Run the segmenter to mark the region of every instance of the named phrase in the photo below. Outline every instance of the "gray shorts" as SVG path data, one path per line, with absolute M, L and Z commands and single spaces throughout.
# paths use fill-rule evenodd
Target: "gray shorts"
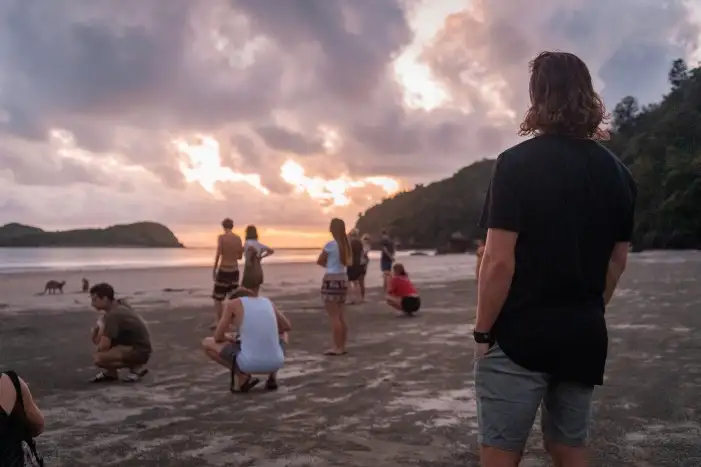
M 225 361 L 233 363 L 234 358 L 240 353 L 241 349 L 240 342 L 229 342 L 220 350 L 219 355 Z M 286 344 L 281 338 L 279 342 L 284 354 L 286 355 Z
M 506 451 L 524 451 L 539 405 L 541 409 L 541 424 L 544 441 L 574 447 L 584 446 L 587 442 L 590 420 L 593 391 L 594 387 L 571 382 L 561 382 L 555 383 L 549 375 L 528 370 L 512 362 L 498 345 L 494 345 L 484 356 L 475 362 L 475 386 L 480 444 Z

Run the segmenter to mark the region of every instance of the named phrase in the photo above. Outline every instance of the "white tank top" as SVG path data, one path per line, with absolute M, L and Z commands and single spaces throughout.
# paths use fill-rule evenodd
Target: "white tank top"
M 241 342 L 241 350 L 237 357 L 237 363 L 241 371 L 248 373 L 266 374 L 278 371 L 284 365 L 284 356 L 280 340 L 274 308 L 272 302 L 266 297 L 242 297 L 241 301 L 244 310 L 242 323 L 239 330 Z

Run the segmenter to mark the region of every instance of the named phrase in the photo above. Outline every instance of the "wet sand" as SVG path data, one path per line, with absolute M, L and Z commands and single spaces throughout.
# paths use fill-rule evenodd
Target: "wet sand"
M 258 388 L 245 395 L 228 393 L 228 372 L 206 361 L 198 344 L 209 332 L 210 308 L 143 308 L 156 340 L 150 375 L 142 383 L 95 386 L 84 383 L 96 372 L 91 366 L 88 332 L 96 316 L 88 312 L 31 311 L 3 316 L 0 343 L 1 367 L 15 369 L 25 377 L 46 416 L 47 430 L 38 440 L 49 466 L 300 466 L 477 466 L 476 418 L 472 384 L 471 324 L 474 316 L 474 283 L 464 281 L 421 287 L 425 307 L 417 318 L 396 318 L 381 303 L 376 289 L 367 304 L 349 307 L 350 353 L 347 357 L 325 358 L 319 354 L 329 345 L 327 324 L 316 294 L 285 295 L 276 301 L 293 321 L 288 362 L 280 377 L 281 389 L 273 394 Z M 688 467 L 701 465 L 701 339 L 695 335 L 701 321 L 701 260 L 655 263 L 634 259 L 608 312 L 611 345 L 606 384 L 597 391 L 592 441 L 593 466 Z M 548 465 L 535 427 L 522 466 Z

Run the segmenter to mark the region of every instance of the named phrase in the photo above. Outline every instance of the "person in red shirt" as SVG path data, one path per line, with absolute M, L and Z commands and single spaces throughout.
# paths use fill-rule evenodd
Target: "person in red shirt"
M 392 307 L 409 315 L 416 313 L 420 309 L 421 301 L 417 291 L 410 279 L 404 267 L 401 263 L 395 263 L 392 268 L 393 274 L 389 286 L 387 296 L 387 303 Z

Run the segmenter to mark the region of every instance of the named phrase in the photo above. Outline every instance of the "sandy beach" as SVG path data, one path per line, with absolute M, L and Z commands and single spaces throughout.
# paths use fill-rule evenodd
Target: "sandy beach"
M 74 307 L 31 305 L 51 302 L 55 297 L 33 297 L 22 303 L 20 289 L 34 292 L 45 277 L 38 275 L 4 277 L 1 302 L 6 303 L 0 342 L 1 367 L 15 369 L 25 377 L 47 419 L 46 431 L 38 440 L 49 466 L 298 466 L 477 466 L 476 419 L 473 389 L 471 324 L 475 313 L 475 288 L 472 279 L 440 283 L 435 277 L 467 277 L 471 269 L 467 256 L 437 259 L 433 265 L 449 272 L 439 276 L 419 264 L 430 259 L 411 258 L 424 276 L 417 278 L 425 306 L 417 318 L 396 318 L 382 305 L 379 290 L 374 289 L 367 304 L 349 307 L 350 354 L 343 358 L 324 358 L 319 353 L 328 345 L 328 326 L 316 292 L 298 285 L 270 287 L 278 305 L 290 318 L 294 327 L 279 392 L 269 393 L 257 388 L 246 396 L 228 393 L 228 372 L 205 360 L 198 343 L 210 333 L 211 309 L 207 300 L 207 275 L 192 287 L 197 293 L 171 292 L 175 298 L 159 301 L 169 293 L 157 290 L 169 282 L 174 290 L 195 276 L 192 271 L 147 272 L 111 271 L 111 280 L 134 296 L 155 337 L 155 352 L 149 376 L 139 385 L 92 386 L 84 382 L 93 375 L 88 331 L 96 316 L 86 308 L 86 296 L 70 293 L 57 299 Z M 701 255 L 695 253 L 635 255 L 609 311 L 610 354 L 605 385 L 597 391 L 592 443 L 593 466 L 686 467 L 701 466 L 701 340 L 694 334 L 701 321 Z M 271 284 L 291 275 L 315 288 L 318 275 L 282 265 L 266 270 Z M 549 466 L 534 428 L 523 466 Z

